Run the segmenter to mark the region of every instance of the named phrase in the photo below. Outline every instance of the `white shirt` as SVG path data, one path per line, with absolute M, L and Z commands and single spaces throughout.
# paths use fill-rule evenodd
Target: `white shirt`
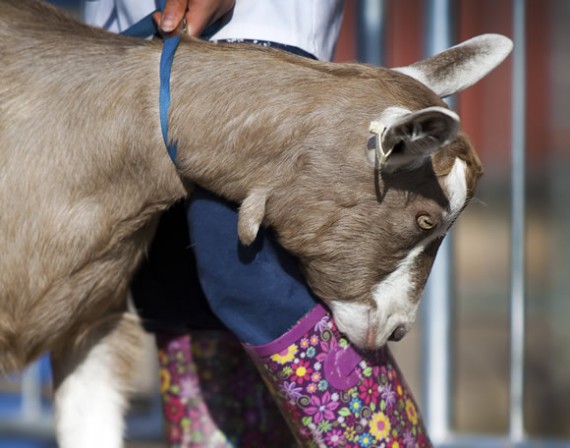
M 270 41 L 300 48 L 312 54 L 321 60 L 331 60 L 341 24 L 343 11 L 343 0 L 237 0 L 231 20 L 219 30 L 211 36 L 211 40 L 228 39 L 246 39 Z M 85 0 L 84 14 L 86 23 L 116 32 L 123 31 L 156 9 L 155 0 Z

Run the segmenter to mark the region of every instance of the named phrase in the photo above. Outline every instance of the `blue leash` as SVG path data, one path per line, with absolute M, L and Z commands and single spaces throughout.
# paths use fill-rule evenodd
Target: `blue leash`
M 173 60 L 177 48 L 181 40 L 181 35 L 173 35 L 164 37 L 159 70 L 159 78 L 160 82 L 159 93 L 159 112 L 162 135 L 168 154 L 176 167 L 177 149 L 177 145 L 169 141 L 168 134 L 168 114 L 170 106 L 170 78 Z M 152 17 L 153 12 L 145 17 L 123 32 L 121 34 L 133 37 L 145 38 L 154 35 L 158 33 L 158 28 Z M 159 10 L 162 11 L 166 0 L 159 0 Z
M 174 56 L 181 39 L 179 35 L 168 37 L 164 40 L 160 63 L 160 80 L 159 103 L 160 120 L 163 139 L 169 155 L 175 166 L 177 155 L 177 145 L 169 141 L 168 134 L 168 114 L 170 103 L 170 77 Z

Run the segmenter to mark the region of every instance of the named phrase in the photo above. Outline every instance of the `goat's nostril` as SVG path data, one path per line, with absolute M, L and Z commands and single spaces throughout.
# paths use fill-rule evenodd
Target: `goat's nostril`
M 407 330 L 405 326 L 401 325 L 394 330 L 394 332 L 390 335 L 389 340 L 394 341 L 399 341 L 403 339 L 407 332 Z

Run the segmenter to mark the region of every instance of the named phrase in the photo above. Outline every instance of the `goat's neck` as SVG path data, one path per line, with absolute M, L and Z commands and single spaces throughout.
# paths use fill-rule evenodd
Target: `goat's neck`
M 317 81 L 311 69 L 298 61 L 294 62 L 287 56 L 282 57 L 272 52 L 252 50 L 235 51 L 229 52 L 210 44 L 205 47 L 197 43 L 182 46 L 175 58 L 172 75 L 171 135 L 179 147 L 179 168 L 182 176 L 232 200 L 241 201 L 254 186 L 274 181 L 276 173 L 280 176 L 289 171 L 297 159 L 305 137 L 314 125 L 311 119 L 315 105 L 319 100 L 305 84 Z M 299 84 L 301 76 L 305 85 L 305 90 Z

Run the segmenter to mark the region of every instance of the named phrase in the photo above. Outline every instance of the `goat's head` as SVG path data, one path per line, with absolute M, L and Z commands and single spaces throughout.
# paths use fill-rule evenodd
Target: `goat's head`
M 440 100 L 475 83 L 503 61 L 512 49 L 511 40 L 497 35 L 480 36 L 412 66 L 391 70 L 366 68 L 361 74 L 358 86 L 348 93 L 355 101 L 340 98 L 328 107 L 338 110 L 328 116 L 320 131 L 303 144 L 307 146 L 296 164 L 297 171 L 288 184 L 274 190 L 261 188 L 252 192 L 245 200 L 240 211 L 240 236 L 246 243 L 253 239 L 263 218 L 274 227 L 283 245 L 299 256 L 307 279 L 315 293 L 330 306 L 339 328 L 358 346 L 374 349 L 390 339 L 402 339 L 414 321 L 420 298 L 441 240 L 474 193 L 482 169 L 476 154 L 459 128 L 459 117 Z

